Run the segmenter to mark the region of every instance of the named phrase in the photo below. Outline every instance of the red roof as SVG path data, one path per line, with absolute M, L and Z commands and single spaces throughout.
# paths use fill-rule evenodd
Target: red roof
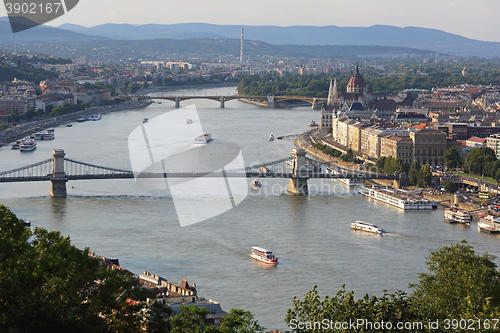
M 482 138 L 472 137 L 467 140 L 468 141 L 480 143 L 485 143 L 487 139 L 486 138 Z

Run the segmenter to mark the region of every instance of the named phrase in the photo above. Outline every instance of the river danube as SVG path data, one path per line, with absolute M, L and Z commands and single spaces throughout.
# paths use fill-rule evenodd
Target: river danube
M 419 272 L 426 272 L 425 259 L 431 251 L 466 239 L 477 251 L 500 255 L 500 236 L 478 233 L 475 220 L 469 228 L 443 223 L 443 210 L 406 212 L 359 195 L 334 180 L 312 180 L 310 196 L 291 196 L 286 191 L 288 179 L 265 179 L 262 191 L 249 190 L 249 196 L 233 209 L 203 222 L 184 227 L 180 227 L 171 196 L 165 192 L 138 187 L 133 180 L 72 181 L 67 184 L 68 194 L 67 199 L 52 199 L 49 195 L 49 182 L 33 183 L 0 184 L 0 203 L 8 206 L 20 217 L 32 221 L 32 226 L 56 230 L 71 237 L 72 243 L 81 248 L 87 247 L 100 255 L 119 259 L 122 266 L 137 274 L 147 270 L 178 284 L 183 278 L 197 285 L 199 295 L 221 302 L 222 309 L 241 308 L 251 311 L 266 329 L 287 329 L 284 319 L 287 309 L 292 307 L 292 296 L 301 297 L 316 284 L 321 295 L 334 295 L 344 283 L 359 298 L 366 292 L 379 295 L 384 291 L 408 290 L 408 283 L 417 281 Z M 293 140 L 267 140 L 270 134 L 276 136 L 302 133 L 313 118 L 318 123 L 320 113 L 305 107 L 289 109 L 267 109 L 237 101 L 226 102 L 226 109 L 220 109 L 218 102 L 206 100 L 184 101 L 182 106 L 195 105 L 205 132 L 210 132 L 215 141 L 236 143 L 240 148 L 246 165 L 277 160 L 288 156 L 294 147 Z M 143 109 L 104 114 L 101 121 L 77 123 L 72 127 L 57 127 L 54 141 L 38 141 L 38 149 L 29 153 L 21 153 L 6 147 L 0 149 L 0 172 L 51 158 L 52 149 L 63 148 L 68 158 L 92 164 L 131 170 L 128 148 L 128 135 L 146 118 L 150 119 L 176 109 L 171 101 L 164 101 Z M 274 250 L 281 263 L 276 267 L 266 267 L 249 257 L 251 246 L 259 246 Z M 374 223 L 390 232 L 388 236 L 371 235 L 352 231 L 349 224 L 357 220 Z M 228 95 L 235 93 L 235 88 L 187 89 L 162 94 Z

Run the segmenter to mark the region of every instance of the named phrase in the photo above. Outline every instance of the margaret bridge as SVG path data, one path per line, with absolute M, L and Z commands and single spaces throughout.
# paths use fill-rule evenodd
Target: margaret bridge
M 326 98 L 299 96 L 244 96 L 240 95 L 224 96 L 217 96 L 197 95 L 183 96 L 163 96 L 159 97 L 147 96 L 133 96 L 131 101 L 150 100 L 168 100 L 174 102 L 176 107 L 180 107 L 182 101 L 196 99 L 207 99 L 216 101 L 220 103 L 220 108 L 224 108 L 226 102 L 237 99 L 239 100 L 243 99 L 253 101 L 257 101 L 269 108 L 275 108 L 280 106 L 283 102 L 290 101 L 300 101 L 310 103 L 313 109 L 320 109 L 322 104 L 327 102 Z
M 398 181 L 398 177 L 394 175 L 384 175 L 362 172 L 353 172 L 343 169 L 341 173 L 336 174 L 330 173 L 317 162 L 307 158 L 305 150 L 299 148 L 292 150 L 292 156 L 282 159 L 240 169 L 228 170 L 222 169 L 211 172 L 198 172 L 194 171 L 170 173 L 167 171 L 163 173 L 139 173 L 138 178 L 182 178 L 221 177 L 273 178 L 290 178 L 289 192 L 296 194 L 308 194 L 308 179 L 332 178 L 367 179 L 385 179 Z M 134 171 L 125 170 L 95 165 L 66 158 L 63 149 L 55 149 L 52 154 L 52 158 L 19 168 L 0 172 L 0 182 L 18 182 L 51 181 L 50 194 L 55 197 L 67 197 L 66 186 L 67 181 L 82 180 L 125 179 L 135 178 Z

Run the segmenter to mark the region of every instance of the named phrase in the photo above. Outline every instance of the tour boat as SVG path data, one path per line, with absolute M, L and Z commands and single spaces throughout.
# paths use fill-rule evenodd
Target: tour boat
M 269 137 L 269 141 L 274 141 L 274 139 L 275 139 L 273 135 L 271 134 Z
M 193 120 L 191 119 L 186 119 L 186 124 L 192 124 L 193 122 Z
M 253 190 L 254 189 L 260 189 L 262 187 L 262 183 L 257 179 L 255 179 L 252 183 Z
M 486 214 L 482 214 L 479 219 L 478 224 L 478 229 L 483 232 L 490 233 L 500 233 L 500 217 L 497 217 L 492 215 Z
M 82 118 L 78 118 L 77 121 L 78 122 L 85 122 L 86 120 L 86 118 L 80 117 Z
M 212 140 L 211 135 L 210 133 L 206 133 L 201 135 L 197 137 L 196 136 L 194 143 L 197 144 L 207 144 Z
M 16 149 L 14 150 L 20 149 L 20 142 L 14 142 L 11 147 L 11 149 Z
M 43 138 L 44 133 L 42 132 L 38 132 L 34 134 L 34 139 L 37 140 L 42 140 Z
M 92 115 L 87 118 L 88 121 L 97 121 L 102 119 L 102 115 L 100 114 L 96 115 Z
M 333 180 L 336 180 L 348 186 L 363 186 L 363 182 L 359 179 L 341 178 L 336 178 Z M 326 168 L 326 173 L 329 174 L 342 175 L 346 175 L 349 171 L 350 170 L 342 169 L 342 171 L 337 168 L 329 167 Z M 354 175 L 356 174 L 352 172 L 350 172 Z
M 279 264 L 278 263 L 278 258 L 275 257 L 271 251 L 258 247 L 252 247 L 251 256 L 254 259 L 262 262 L 266 264 L 275 265 Z
M 373 224 L 365 222 L 359 221 L 355 221 L 357 222 L 351 223 L 351 229 L 373 233 L 380 234 L 386 233 L 387 232 L 383 229 Z
M 36 141 L 31 139 L 23 141 L 20 145 L 20 151 L 33 151 L 35 148 L 36 150 Z
M 409 193 L 407 191 L 406 193 L 388 186 L 377 186 L 375 185 L 370 187 L 360 186 L 358 188 L 360 193 L 366 196 L 374 199 L 388 204 L 404 210 L 430 210 L 434 209 L 435 205 L 433 201 L 425 199 L 415 199 L 405 196 Z
M 468 211 L 456 208 L 449 208 L 444 211 L 444 221 L 451 224 L 456 223 L 470 225 L 471 219 L 472 221 L 472 216 Z
M 55 131 L 55 129 L 54 128 L 51 128 L 47 129 L 47 132 L 50 133 L 54 133 Z
M 46 140 L 51 140 L 55 138 L 54 132 L 47 132 L 43 134 L 43 139 Z

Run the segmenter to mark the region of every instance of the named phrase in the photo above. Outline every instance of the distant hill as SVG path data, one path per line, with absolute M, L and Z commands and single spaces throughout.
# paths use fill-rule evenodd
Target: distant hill
M 55 49 L 49 44 L 24 44 L 20 49 L 27 48 L 34 52 L 48 53 L 57 55 L 64 58 L 75 58 L 81 55 L 94 59 L 118 59 L 137 58 L 148 60 L 169 57 L 174 57 L 180 59 L 187 59 L 192 58 L 215 61 L 219 60 L 221 56 L 227 61 L 238 61 L 240 54 L 240 40 L 223 38 L 193 39 L 171 39 L 162 38 L 150 40 L 106 40 L 84 41 L 73 43 L 66 43 L 64 48 Z M 354 58 L 361 56 L 386 54 L 390 55 L 406 53 L 410 54 L 427 55 L 430 51 L 409 48 L 374 46 L 321 46 L 299 45 L 273 45 L 263 42 L 246 40 L 244 45 L 245 55 L 254 58 L 259 58 L 264 60 L 269 57 L 325 58 Z
M 84 41 L 102 39 L 106 39 L 106 38 L 87 35 L 68 30 L 41 25 L 31 29 L 15 33 L 13 33 L 9 22 L 8 17 L 0 17 L 0 43 L 41 43 L 60 42 L 64 43 L 69 42 Z
M 415 27 L 409 27 L 401 28 L 392 26 L 378 25 L 369 27 L 305 26 L 290 26 L 286 27 L 274 26 L 251 26 L 219 25 L 200 23 L 170 24 L 172 25 L 150 24 L 136 26 L 128 24 L 106 24 L 88 28 L 72 24 L 63 24 L 59 28 L 83 34 L 115 39 L 144 39 L 167 38 L 179 39 L 192 38 L 229 38 L 240 39 L 240 28 L 245 28 L 245 39 L 256 40 L 276 45 L 289 44 L 312 45 L 363 45 L 408 47 L 455 55 L 500 55 L 500 43 L 494 42 L 486 42 L 467 38 L 439 30 Z

